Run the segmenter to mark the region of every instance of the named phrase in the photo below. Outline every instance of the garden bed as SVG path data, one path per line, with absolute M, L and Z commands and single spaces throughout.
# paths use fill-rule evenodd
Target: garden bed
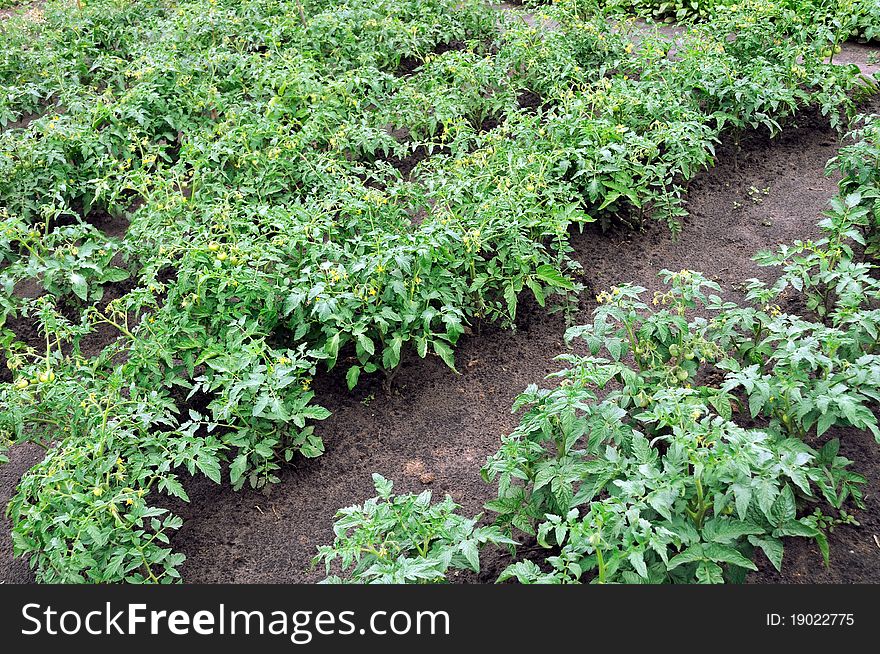
M 331 541 L 334 508 L 354 504 L 371 495 L 374 470 L 395 481 L 400 491 L 448 493 L 468 511 L 476 514 L 495 491 L 479 477 L 479 469 L 518 420 L 509 410 L 515 397 L 530 383 L 559 368 L 553 357 L 564 350 L 564 320 L 533 305 L 521 313 L 514 331 L 490 326 L 463 340 L 458 351 L 460 375 L 456 375 L 438 360 L 405 361 L 390 394 L 375 380 L 349 393 L 342 375 L 321 374 L 315 382 L 320 399 L 333 415 L 319 426 L 328 449 L 324 456 L 285 468 L 280 482 L 265 493 L 246 489 L 236 492 L 201 478 L 186 484 L 192 503 L 174 506 L 186 521 L 173 543 L 188 556 L 182 576 L 192 583 L 305 583 L 320 580 L 323 572 L 308 565 L 318 545 Z M 836 180 L 823 175 L 826 161 L 835 155 L 840 138 L 820 117 L 805 115 L 774 139 L 757 133 L 744 142 L 735 167 L 732 146 L 720 149 L 718 165 L 694 179 L 687 196 L 689 216 L 679 237 L 673 239 L 663 225 L 650 224 L 646 233 L 590 231 L 574 237 L 576 256 L 584 266 L 587 287 L 600 290 L 623 280 L 658 289 L 657 269 L 663 268 L 700 270 L 739 297 L 735 290 L 746 277 L 773 278 L 773 269 L 759 268 L 751 258 L 756 251 L 815 234 L 815 222 L 836 190 Z M 880 581 L 880 549 L 872 537 L 880 532 L 880 450 L 869 433 L 840 429 L 843 452 L 868 479 L 865 510 L 856 513 L 862 527 L 841 526 L 830 536 L 832 567 L 825 570 L 815 544 L 794 538 L 786 550 L 786 564 L 780 575 L 763 559 L 749 581 L 779 583 L 851 583 Z M 7 503 L 21 474 L 39 459 L 39 449 L 31 445 L 16 448 L 8 465 L 0 466 L 0 502 Z M 13 559 L 6 521 L 0 542 L 2 579 L 9 584 L 34 580 L 23 561 Z M 510 561 L 500 555 L 486 561 L 481 575 L 466 580 L 491 582 Z M 595 305 L 587 295 L 578 318 L 586 319 Z M 865 106 L 866 112 L 880 111 L 880 100 Z M 755 201 L 753 189 L 771 189 Z
M 438 496 L 449 493 L 469 515 L 479 512 L 496 490 L 480 478 L 480 468 L 519 421 L 509 410 L 519 392 L 560 367 L 553 357 L 564 351 L 565 322 L 561 314 L 550 315 L 529 293 L 521 295 L 510 330 L 474 315 L 460 338 L 450 331 L 458 374 L 448 368 L 442 338 L 432 344 L 437 356 L 417 356 L 414 346 L 399 348 L 400 366 L 386 365 L 392 373 L 386 381 L 378 374 L 351 378 L 351 367 L 375 365 L 359 343 L 337 353 L 341 364 L 329 373 L 322 368 L 302 384 L 331 415 L 314 426 L 326 449 L 317 459 L 295 455 L 276 472 L 280 482 L 235 491 L 208 478 L 180 474 L 189 503 L 153 493 L 147 499 L 183 518 L 183 526 L 171 537 L 171 548 L 187 556 L 179 570 L 185 582 L 313 582 L 324 576 L 308 565 L 318 546 L 333 540 L 332 521 L 336 508 L 356 504 L 373 494 L 373 471 L 395 481 L 398 492 L 431 490 Z M 757 266 L 752 258 L 757 251 L 817 234 L 816 221 L 837 189 L 837 180 L 824 175 L 825 164 L 837 151 L 841 135 L 812 109 L 787 116 L 781 111 L 782 134 L 771 139 L 765 128 L 745 132 L 738 147 L 727 132 L 713 168 L 696 174 L 686 187 L 681 233 L 674 237 L 667 222 L 647 220 L 637 231 L 611 220 L 609 230 L 588 223 L 582 233 L 568 225 L 572 260 L 581 266 L 566 269 L 584 289 L 572 324 L 588 323 L 596 292 L 625 281 L 658 290 L 658 270 L 697 270 L 724 286 L 728 299 L 743 300 L 743 280 L 754 276 L 772 282 L 775 271 Z M 869 432 L 835 427 L 830 434 L 841 437 L 841 451 L 866 478 L 864 509 L 854 513 L 861 526 L 840 525 L 830 534 L 831 566 L 825 569 L 814 541 L 795 539 L 786 544 L 785 567 L 778 574 L 760 554 L 756 559 L 759 569 L 748 578 L 755 582 L 880 582 L 880 508 L 878 446 Z M 376 167 L 392 166 L 406 184 L 419 185 L 423 169 L 451 156 L 449 149 L 419 146 L 411 154 L 374 154 Z M 42 459 L 42 449 L 23 442 L 9 450 L 9 463 L 0 466 L 0 503 L 7 504 L 22 476 Z M 0 533 L 0 581 L 31 582 L 35 578 L 23 560 L 13 559 L 8 520 Z M 139 200 L 123 213 L 85 212 L 84 221 L 108 237 L 123 236 Z M 504 124 L 484 95 L 473 122 L 477 147 L 487 146 L 481 139 Z M 117 332 L 104 323 L 79 343 L 82 356 L 94 358 L 117 338 Z M 459 574 L 458 581 L 493 582 L 511 560 L 495 551 L 486 556 L 480 574 Z M 31 319 L 14 315 L 5 323 L 24 343 L 39 347 L 42 336 Z M 839 61 L 857 63 L 866 75 L 877 70 L 869 57 L 877 48 L 845 44 Z M 180 409 L 207 413 L 210 396 L 203 389 L 191 396 L 177 387 L 171 394 Z M 136 287 L 129 280 L 107 283 L 104 297 L 93 304 L 100 312 Z M 513 98 L 524 113 L 540 110 L 541 95 L 529 92 Z M 404 57 L 394 72 L 400 79 L 418 75 L 418 60 Z M 368 194 L 385 191 L 393 177 L 363 180 Z M 417 230 L 434 207 L 433 199 L 409 217 Z M 458 41 L 433 46 L 433 57 L 462 51 Z M 40 294 L 25 280 L 14 288 L 18 299 Z M 506 292 L 493 311 L 499 321 L 511 306 Z M 541 259 L 528 265 L 539 266 L 542 279 L 555 279 Z M 172 189 L 188 200 L 194 189 L 181 184 Z M 860 108 L 869 114 L 880 111 L 877 98 Z M 399 143 L 412 138 L 408 131 L 391 130 Z M 274 339 L 292 336 L 285 325 L 271 334 Z M 210 259 L 220 246 L 212 243 L 203 248 Z M 179 146 L 167 150 L 172 163 L 181 154 Z M 225 479 L 230 473 L 229 457 L 220 470 Z M 11 383 L 12 374 L 4 368 L 2 382 Z M 25 123 L 14 121 L 7 128 L 26 128 Z M 635 211 L 621 202 L 621 214 Z
M 328 454 L 284 474 L 282 483 L 268 494 L 236 493 L 202 482 L 192 491 L 193 505 L 177 507 L 187 520 L 176 541 L 189 558 L 183 569 L 186 580 L 209 582 L 312 582 L 322 578 L 322 569 L 310 570 L 309 563 L 318 545 L 332 541 L 331 507 L 350 506 L 373 494 L 372 471 L 394 480 L 398 491 L 448 493 L 469 513 L 477 513 L 495 492 L 477 473 L 487 457 L 498 449 L 500 435 L 511 432 L 518 418 L 509 411 L 514 399 L 526 386 L 560 367 L 553 356 L 564 351 L 564 320 L 550 317 L 535 304 L 518 319 L 515 332 L 489 327 L 462 342 L 458 351 L 459 377 L 437 362 L 416 360 L 404 365 L 389 396 L 375 383 L 349 394 L 341 376 L 322 376 L 316 386 L 333 416 L 321 425 Z M 744 145 L 735 168 L 730 147 L 720 150 L 718 166 L 694 179 L 688 194 L 689 217 L 679 238 L 673 239 L 662 225 L 652 224 L 644 234 L 622 232 L 603 234 L 594 228 L 573 239 L 577 258 L 584 267 L 587 288 L 601 289 L 626 281 L 653 289 L 660 287 L 657 271 L 662 268 L 700 270 L 727 289 L 736 289 L 749 276 L 771 280 L 774 271 L 758 267 L 750 258 L 755 251 L 815 235 L 814 225 L 837 186 L 823 174 L 825 164 L 836 152 L 839 136 L 816 116 L 802 116 L 776 140 L 756 134 Z M 880 549 L 873 538 L 880 530 L 880 448 L 868 432 L 839 429 L 843 452 L 868 479 L 865 510 L 856 513 L 862 527 L 841 526 L 830 536 L 832 567 L 825 570 L 817 546 L 806 540 L 792 539 L 786 550 L 786 563 L 780 575 L 761 557 L 760 572 L 751 574 L 750 582 L 859 583 L 880 581 Z M 510 560 L 501 556 L 487 562 L 481 575 L 466 580 L 492 583 Z M 595 304 L 588 295 L 576 323 L 586 322 Z M 771 189 L 755 203 L 749 191 Z M 880 111 L 880 101 L 873 101 L 865 110 Z

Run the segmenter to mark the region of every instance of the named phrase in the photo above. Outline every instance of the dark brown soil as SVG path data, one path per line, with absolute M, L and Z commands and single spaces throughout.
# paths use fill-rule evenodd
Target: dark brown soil
M 542 104 L 542 98 L 536 93 L 530 90 L 525 90 L 520 93 L 517 99 L 518 106 L 523 110 L 536 111 Z
M 509 410 L 517 393 L 559 367 L 553 357 L 563 351 L 564 320 L 525 302 L 514 331 L 491 327 L 462 340 L 456 352 L 457 375 L 435 357 L 423 361 L 412 355 L 404 362 L 390 394 L 383 391 L 379 378 L 369 379 L 348 393 L 341 372 L 319 375 L 315 384 L 319 399 L 333 414 L 317 427 L 326 444 L 326 455 L 314 460 L 297 460 L 266 493 L 218 486 L 200 477 L 185 484 L 193 502 L 173 506 L 186 520 L 172 544 L 188 556 L 182 575 L 187 582 L 314 582 L 323 576 L 308 567 L 318 545 L 331 542 L 334 510 L 372 497 L 371 472 L 378 472 L 395 481 L 398 491 L 432 490 L 438 494 L 448 493 L 470 513 L 477 513 L 495 491 L 478 477 L 480 467 L 518 420 Z M 701 270 L 721 283 L 730 299 L 740 299 L 740 283 L 751 276 L 771 280 L 775 272 L 757 267 L 750 259 L 756 251 L 814 234 L 817 218 L 836 189 L 836 180 L 824 177 L 823 168 L 838 146 L 838 135 L 815 116 L 804 116 L 775 140 L 756 133 L 747 139 L 735 160 L 731 147 L 721 148 L 718 167 L 699 175 L 690 186 L 688 204 L 690 215 L 679 238 L 673 239 L 665 225 L 651 224 L 643 234 L 621 230 L 603 234 L 594 228 L 572 239 L 588 288 L 599 290 L 614 283 L 631 282 L 655 289 L 660 268 Z M 831 534 L 832 567 L 824 570 L 816 547 L 800 539 L 787 544 L 783 574 L 777 574 L 764 559 L 750 582 L 880 582 L 880 549 L 873 540 L 880 532 L 880 448 L 870 435 L 851 430 L 840 432 L 843 454 L 856 461 L 854 468 L 867 476 L 866 510 L 855 512 L 862 527 L 840 527 Z M 15 447 L 10 463 L 0 467 L 0 503 L 6 504 L 21 474 L 40 458 L 36 447 Z M 24 563 L 11 560 L 8 522 L 0 532 L 0 581 L 23 582 L 33 579 Z M 504 554 L 489 553 L 482 575 L 462 577 L 467 581 L 492 581 L 506 563 Z M 587 293 L 577 319 L 585 320 L 595 305 Z M 748 191 L 770 189 L 753 200 Z M 880 111 L 877 99 L 867 110 Z
M 12 545 L 9 522 L 5 517 L 5 508 L 14 491 L 15 487 L 23 474 L 31 467 L 39 462 L 43 456 L 42 450 L 36 445 L 28 444 L 13 447 L 9 453 L 10 463 L 0 466 L 0 502 L 4 508 L 0 538 L 0 583 L 26 583 L 33 582 L 34 578 L 26 562 L 12 556 Z
M 111 214 L 106 211 L 95 209 L 86 216 L 85 221 L 101 231 L 109 237 L 116 238 L 122 238 L 126 234 L 130 221 L 126 214 Z M 139 206 L 139 202 L 134 206 Z
M 427 159 L 430 155 L 426 147 L 421 144 L 404 156 L 400 157 L 392 154 L 387 156 L 380 156 L 376 159 L 385 161 L 398 170 L 402 178 L 407 180 L 411 178 L 411 173 L 419 163 Z

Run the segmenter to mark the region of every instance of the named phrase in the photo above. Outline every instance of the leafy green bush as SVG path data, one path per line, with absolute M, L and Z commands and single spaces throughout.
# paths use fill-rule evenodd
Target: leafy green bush
M 842 177 L 840 187 L 841 195 L 823 227 L 830 231 L 832 236 L 838 235 L 866 246 L 869 254 L 877 255 L 877 240 L 880 227 L 880 118 L 876 115 L 865 116 L 862 124 L 851 132 L 848 138 L 849 143 L 839 151 L 838 155 L 829 162 L 827 174 L 838 172 Z M 844 247 L 845 243 L 836 243 L 828 250 L 839 259 L 838 251 Z M 864 233 L 864 244 L 855 228 Z M 846 250 L 842 253 L 851 258 L 851 250 Z M 844 229 L 847 223 L 851 223 L 851 229 Z
M 835 424 L 877 429 L 872 412 L 855 410 L 866 398 L 840 381 L 833 382 L 838 404 L 828 398 L 828 377 L 797 386 L 805 377 L 794 361 L 809 369 L 810 358 L 786 357 L 789 349 L 803 351 L 811 336 L 789 333 L 789 340 L 780 345 L 772 335 L 761 341 L 769 361 L 781 358 L 791 364 L 762 379 L 799 395 L 793 417 L 777 419 L 777 406 L 790 411 L 787 395 L 766 404 L 757 384 L 744 384 L 753 417 L 772 417 L 765 429 L 742 429 L 733 418 L 744 410 L 739 396 L 729 392 L 744 383 L 736 371 L 718 385 L 701 384 L 709 369 L 738 371 L 739 356 L 753 356 L 751 326 L 740 319 L 747 312 L 704 292 L 718 288 L 695 272 L 665 273 L 671 290 L 655 295 L 653 309 L 639 300 L 644 288 L 622 286 L 603 295 L 592 325 L 570 329 L 567 338 L 582 338 L 592 354 L 562 356 L 570 367 L 552 376 L 562 379 L 557 388 L 542 390 L 532 387 L 516 401 L 515 408 L 530 407 L 519 425 L 482 469 L 486 481 L 499 481 L 499 497 L 486 506 L 498 514 L 499 525 L 537 535 L 539 543 L 560 553 L 548 558 L 549 572 L 528 561 L 516 562 L 500 579 L 568 584 L 595 570 L 596 582 L 717 582 L 741 579 L 744 569 L 756 569 L 751 560 L 753 548 L 761 548 L 777 569 L 781 567 L 784 535 L 816 538 L 828 562 L 826 536 L 809 520 L 797 519 L 797 501 L 823 499 L 839 510 L 850 496 L 860 504 L 863 477 L 846 469 L 850 461 L 837 456 L 838 442 L 833 439 L 816 451 L 800 438 L 818 420 L 820 433 Z M 870 396 L 880 390 L 877 375 L 864 383 Z M 838 366 L 849 367 L 845 349 L 836 351 Z M 718 313 L 709 319 L 688 314 L 697 309 Z
M 334 544 L 320 547 L 314 563 L 323 562 L 329 575 L 334 561 L 339 559 L 347 575 L 345 581 L 349 583 L 434 583 L 446 580 L 450 570 L 469 570 L 479 572 L 479 550 L 488 543 L 499 545 L 516 543 L 502 535 L 497 527 L 476 526 L 480 517 L 466 518 L 457 513 L 458 507 L 448 495 L 439 503 L 432 504 L 430 490 L 417 495 L 394 495 L 392 482 L 375 473 L 373 479 L 378 496 L 362 504 L 338 511 L 334 529 L 336 536 Z M 337 576 L 329 576 L 324 583 L 340 583 L 344 580 Z

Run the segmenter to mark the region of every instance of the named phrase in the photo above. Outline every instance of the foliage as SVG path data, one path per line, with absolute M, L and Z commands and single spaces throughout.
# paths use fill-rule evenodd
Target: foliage
M 841 425 L 871 431 L 880 443 L 880 433 L 872 407 L 880 396 L 876 319 L 878 297 L 873 264 L 858 260 L 855 246 L 864 246 L 872 229 L 874 159 L 870 155 L 874 118 L 868 116 L 854 133 L 858 141 L 829 164 L 829 171 L 844 171 L 839 190 L 820 225 L 824 238 L 757 255 L 759 263 L 781 266 L 784 272 L 772 287 L 751 279 L 745 307 L 719 299 L 717 285 L 692 271 L 660 273 L 670 289 L 655 293 L 651 306 L 640 300 L 646 289 L 624 285 L 600 294 L 592 324 L 570 329 L 567 337 L 582 339 L 590 354 L 560 356 L 570 366 L 551 377 L 561 380 L 553 389 L 528 388 L 513 407 L 529 409 L 482 470 L 486 481 L 498 481 L 498 498 L 488 504 L 501 527 L 536 535 L 539 544 L 553 551 L 542 567 L 530 559 L 517 560 L 498 579 L 529 583 L 614 582 L 637 583 L 738 581 L 754 564 L 751 557 L 757 548 L 780 570 L 785 536 L 815 538 L 827 565 L 830 555 L 825 532 L 838 524 L 858 524 L 844 508 L 848 500 L 861 507 L 864 477 L 848 469 L 851 461 L 839 455 L 839 439 L 820 441 L 827 431 Z M 784 313 L 776 303 L 789 288 L 803 295 L 808 312 L 804 318 Z M 822 500 L 841 513 L 838 522 L 816 509 L 798 518 L 798 506 Z M 745 410 L 758 429 L 738 426 Z
M 18 13 L 4 22 L 0 61 L 0 204 L 0 336 L 7 373 L 0 384 L 2 443 L 38 442 L 50 449 L 46 461 L 26 474 L 10 507 L 17 555 L 28 557 L 41 581 L 172 580 L 182 559 L 162 541 L 179 521 L 145 504 L 155 490 L 181 497 L 176 475 L 183 470 L 258 488 L 278 480 L 282 463 L 324 451 L 314 424 L 329 415 L 316 401 L 311 382 L 319 370 L 341 367 L 350 388 L 368 374 L 381 372 L 389 383 L 405 356 L 436 356 L 454 369 L 454 348 L 464 331 L 484 319 L 513 325 L 523 291 L 547 308 L 571 310 L 580 287 L 569 241 L 570 230 L 593 221 L 639 225 L 653 218 L 678 229 L 686 181 L 712 162 L 721 135 L 762 126 L 772 130 L 804 106 L 819 106 L 835 123 L 854 110 L 852 95 L 863 87 L 855 70 L 824 61 L 816 32 L 780 13 L 769 27 L 747 7 L 685 37 L 673 57 L 659 34 L 636 43 L 628 26 L 563 5 L 544 10 L 560 27 L 552 32 L 508 20 L 479 0 L 371 0 L 279 2 L 264 0 L 94 0 L 76 4 L 50 0 L 40 11 Z M 97 481 L 110 475 L 118 488 L 146 492 L 118 521 Z M 79 471 L 60 491 L 49 471 L 62 453 Z M 108 218 L 128 227 L 122 239 L 101 232 Z M 737 27 L 733 44 L 721 35 Z
M 828 43 L 833 47 L 851 38 L 858 38 L 867 41 L 880 39 L 880 7 L 872 0 L 761 0 L 759 4 L 772 8 L 774 12 L 787 11 L 792 17 L 814 27 L 826 30 L 830 36 Z M 632 12 L 638 15 L 664 21 L 708 20 L 729 9 L 736 11 L 743 3 L 739 0 L 597 0 L 597 4 L 602 8 L 612 11 Z
M 529 407 L 518 428 L 505 439 L 498 453 L 489 458 L 483 472 L 488 482 L 498 479 L 499 497 L 486 506 L 497 513 L 499 525 L 537 535 L 538 543 L 559 553 L 547 558 L 548 571 L 527 560 L 514 563 L 500 578 L 532 583 L 571 583 L 587 577 L 599 583 L 719 582 L 741 580 L 744 570 L 753 569 L 752 550 L 760 547 L 777 569 L 781 566 L 785 535 L 816 538 L 828 562 L 828 542 L 815 524 L 797 516 L 797 500 L 823 500 L 840 509 L 850 496 L 859 504 L 864 478 L 846 469 L 850 461 L 837 456 L 838 442 L 832 439 L 818 450 L 807 445 L 785 417 L 760 429 L 739 427 L 733 419 L 741 404 L 731 391 L 741 380 L 731 372 L 721 385 L 698 384 L 712 369 L 733 370 L 739 354 L 753 355 L 753 350 L 743 346 L 752 336 L 731 328 L 741 310 L 703 292 L 717 287 L 694 272 L 664 273 L 672 289 L 654 297 L 659 309 L 653 311 L 639 299 L 644 289 L 620 286 L 604 297 L 591 325 L 570 330 L 568 338 L 583 338 L 591 354 L 562 356 L 570 367 L 552 376 L 562 379 L 558 387 L 544 391 L 532 386 L 514 407 Z M 816 399 L 821 431 L 834 424 L 865 426 Z M 755 417 L 771 413 L 755 400 L 753 389 L 745 388 Z M 687 315 L 696 309 L 718 312 L 710 319 Z M 780 385 L 788 385 L 791 370 L 776 370 Z M 810 395 L 806 390 L 797 406 L 809 405 Z M 812 426 L 799 415 L 803 428 Z M 841 383 L 839 393 L 851 392 Z
M 829 163 L 827 170 L 828 174 L 839 173 L 842 177 L 840 184 L 840 198 L 833 208 L 834 214 L 829 215 L 830 220 L 838 222 L 844 219 L 860 230 L 866 242 L 862 243 L 857 231 L 835 228 L 832 234 L 840 233 L 860 244 L 866 246 L 869 254 L 876 255 L 878 232 L 880 228 L 880 118 L 876 115 L 864 116 L 860 125 L 849 134 L 847 143 Z M 831 249 L 835 253 L 842 245 Z
M 118 372 L 105 378 L 83 364 L 78 378 L 56 378 L 54 373 L 42 373 L 29 384 L 25 375 L 20 376 L 13 395 L 8 388 L 0 391 L 6 409 L 2 413 L 2 429 L 12 432 L 27 424 L 40 426 L 39 434 L 32 430 L 26 436 L 47 448 L 46 457 L 24 476 L 8 509 L 16 524 L 12 536 L 15 549 L 31 553 L 31 562 L 45 582 L 61 583 L 127 581 L 136 582 L 168 582 L 179 578 L 178 568 L 185 558 L 169 548 L 169 535 L 183 523 L 180 518 L 153 504 L 153 494 L 158 491 L 187 500 L 175 468 L 182 467 L 192 474 L 200 472 L 220 481 L 219 455 L 224 447 L 217 438 L 197 435 L 195 421 L 180 424 L 173 415 L 173 401 L 162 391 L 142 392 Z M 53 448 L 47 445 L 60 430 L 69 435 Z
M 339 559 L 347 575 L 345 581 L 349 583 L 435 583 L 446 579 L 451 570 L 469 570 L 479 572 L 479 551 L 486 544 L 515 544 L 495 527 L 477 526 L 480 517 L 466 518 L 457 513 L 458 507 L 448 495 L 440 503 L 432 503 L 431 491 L 424 491 L 418 495 L 394 495 L 392 482 L 375 473 L 373 479 L 378 496 L 368 500 L 364 504 L 341 509 L 334 525 L 335 540 L 333 545 L 320 547 L 314 563 L 324 562 L 328 575 L 335 560 Z M 342 583 L 339 576 L 328 576 L 326 583 Z

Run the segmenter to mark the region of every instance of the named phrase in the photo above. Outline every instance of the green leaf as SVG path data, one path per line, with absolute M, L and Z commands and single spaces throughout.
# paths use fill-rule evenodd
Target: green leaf
M 85 301 L 88 299 L 88 288 L 86 278 L 81 274 L 76 272 L 70 272 L 69 277 L 73 292 L 82 300 Z
M 698 582 L 702 584 L 724 584 L 723 570 L 720 566 L 713 562 L 707 561 L 701 561 L 695 572 L 696 577 Z
M 478 543 L 473 539 L 469 539 L 462 542 L 460 546 L 460 550 L 465 557 L 474 572 L 479 572 L 479 562 Z
M 230 467 L 230 480 L 233 484 L 240 480 L 246 470 L 248 458 L 246 454 L 242 453 L 235 458 Z
M 826 465 L 830 465 L 833 464 L 834 459 L 838 454 L 840 446 L 840 441 L 837 437 L 830 440 L 823 446 L 819 452 L 819 460 Z
M 633 567 L 640 576 L 646 579 L 648 578 L 648 574 L 647 567 L 644 560 L 643 552 L 639 551 L 634 551 L 629 554 L 628 559 Z
M 533 280 L 534 279 L 529 278 L 526 282 L 533 294 L 540 307 L 545 307 L 545 296 L 543 291 L 540 285 Z
M 446 364 L 448 367 L 457 372 L 455 365 L 453 351 L 444 341 L 438 340 L 434 340 L 432 343 L 434 351 Z
M 647 498 L 648 503 L 662 516 L 668 520 L 672 521 L 672 515 L 671 510 L 678 496 L 678 491 L 668 487 L 659 489 L 651 493 Z
M 159 483 L 159 490 L 166 490 L 171 495 L 179 498 L 189 503 L 189 498 L 182 485 L 175 475 L 170 475 L 170 476 L 162 478 Z
M 508 311 L 511 321 L 515 320 L 517 307 L 517 292 L 512 283 L 505 288 L 504 297 L 507 304 Z
M 105 271 L 101 277 L 103 282 L 118 282 L 123 281 L 129 278 L 130 274 L 127 270 L 120 268 L 110 268 Z
M 781 540 L 774 538 L 760 538 L 756 536 L 750 536 L 748 540 L 753 546 L 758 547 L 763 550 L 768 559 L 776 569 L 777 571 L 781 571 L 783 555 L 783 544 Z
M 535 277 L 547 284 L 554 287 L 569 290 L 574 290 L 574 284 L 559 271 L 554 267 L 548 264 L 538 266 L 535 272 Z
M 371 356 L 375 353 L 375 346 L 373 342 L 369 337 L 364 334 L 357 334 L 357 342 L 360 348 L 365 352 Z
M 254 452 L 259 456 L 265 459 L 273 458 L 275 453 L 272 446 L 267 443 L 261 442 L 254 445 Z
M 399 345 L 396 349 L 390 345 L 385 347 L 383 354 L 383 368 L 387 370 L 393 370 L 399 362 L 400 358 L 400 349 Z
M 380 474 L 373 472 L 372 477 L 373 483 L 377 493 L 381 498 L 386 499 L 391 497 L 393 490 L 393 482 L 387 479 Z
M 605 346 L 614 361 L 620 361 L 623 350 L 623 344 L 620 338 L 607 338 L 605 342 Z
M 712 395 L 709 399 L 710 404 L 715 408 L 719 415 L 727 420 L 731 420 L 733 412 L 732 407 L 731 397 L 728 393 L 719 392 L 718 394 Z
M 122 565 L 127 555 L 123 552 L 114 556 L 107 565 L 103 572 L 104 578 L 108 580 L 111 580 L 117 577 L 120 573 Z
M 740 519 L 745 519 L 751 502 L 752 492 L 751 488 L 743 484 L 733 484 L 731 488 L 734 494 L 737 513 Z
M 772 511 L 774 503 L 779 493 L 778 489 L 774 483 L 766 479 L 756 479 L 753 485 L 753 490 L 757 496 L 758 505 L 762 512 L 767 518 L 772 520 Z
M 704 546 L 704 553 L 705 557 L 713 561 L 727 563 L 752 570 L 757 570 L 756 565 L 734 548 L 729 546 L 716 543 L 711 543 Z
M 335 365 L 337 361 L 340 345 L 340 333 L 336 332 L 327 342 L 324 349 L 327 355 L 328 365 L 328 369 L 332 369 Z
M 780 526 L 784 524 L 795 520 L 796 516 L 796 504 L 794 494 L 790 486 L 786 484 L 776 499 L 773 505 L 769 516 L 774 526 Z
M 821 436 L 836 423 L 836 414 L 829 412 L 820 415 L 816 428 L 817 432 L 816 433 L 817 437 Z
M 196 465 L 203 474 L 216 483 L 221 484 L 221 471 L 218 461 L 212 457 L 200 456 L 196 461 Z
M 830 566 L 830 550 L 828 540 L 824 533 L 820 531 L 814 536 L 814 538 L 822 555 L 824 564 L 825 564 L 826 568 Z
M 355 365 L 350 367 L 346 375 L 347 386 L 349 390 L 353 389 L 357 385 L 361 372 L 360 366 Z
M 323 420 L 330 416 L 331 412 L 323 406 L 317 405 L 304 407 L 300 413 L 302 417 L 317 420 Z
M 814 526 L 803 521 L 803 519 L 789 521 L 776 528 L 773 533 L 774 536 L 790 536 L 812 538 L 821 532 Z
M 681 565 L 697 561 L 701 561 L 706 558 L 703 551 L 703 545 L 698 543 L 689 547 L 681 553 L 670 559 L 668 566 L 669 571 Z
M 718 517 L 710 520 L 705 524 L 702 534 L 705 541 L 728 545 L 747 535 L 759 535 L 765 533 L 764 528 L 755 524 L 730 518 Z

